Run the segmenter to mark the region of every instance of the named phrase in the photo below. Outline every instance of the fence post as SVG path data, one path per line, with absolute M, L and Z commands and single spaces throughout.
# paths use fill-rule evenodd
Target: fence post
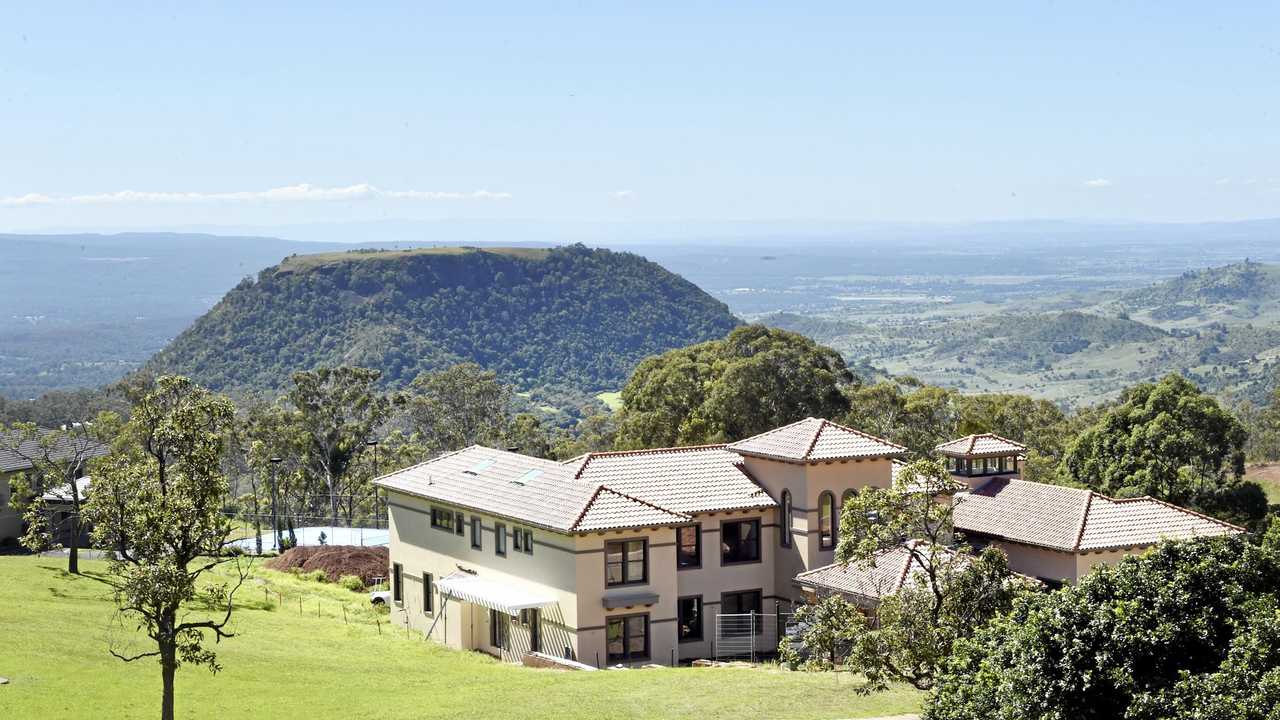
M 753 609 L 749 614 L 749 622 L 747 630 L 749 635 L 750 648 L 749 653 L 750 662 L 755 663 L 755 642 L 754 619 L 755 614 Z

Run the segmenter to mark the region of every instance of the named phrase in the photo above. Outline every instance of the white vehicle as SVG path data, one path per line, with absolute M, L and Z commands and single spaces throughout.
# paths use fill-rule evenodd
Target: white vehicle
M 387 605 L 391 600 L 391 592 L 388 590 L 376 590 L 369 593 L 369 598 L 372 605 Z

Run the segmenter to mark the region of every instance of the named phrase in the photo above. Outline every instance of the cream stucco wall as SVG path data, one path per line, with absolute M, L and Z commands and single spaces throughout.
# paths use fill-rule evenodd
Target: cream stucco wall
M 490 612 L 467 603 L 450 602 L 441 607 L 438 596 L 433 613 L 423 613 L 421 576 L 426 571 L 437 581 L 464 566 L 483 578 L 553 597 L 557 604 L 542 611 L 542 651 L 557 655 L 569 654 L 590 665 L 607 665 L 606 629 L 609 618 L 638 614 L 648 616 L 650 654 L 646 662 L 664 663 L 713 656 L 716 620 L 724 593 L 759 590 L 766 614 L 803 598 L 791 579 L 799 572 L 834 562 L 834 550 L 818 547 L 818 499 L 827 490 L 839 501 L 844 492 L 868 486 L 887 487 L 892 480 L 889 460 L 802 465 L 747 458 L 747 470 L 776 501 L 788 489 L 794 500 L 790 548 L 781 543 L 782 524 L 777 509 L 696 514 L 702 543 L 701 567 L 677 570 L 675 527 L 585 533 L 577 536 L 536 529 L 533 556 L 514 551 L 509 538 L 506 558 L 494 554 L 494 526 L 501 521 L 510 530 L 514 522 L 389 490 L 390 562 L 403 565 L 404 601 L 393 608 L 393 618 L 450 646 L 484 651 L 514 662 L 528 649 L 530 629 L 512 621 L 506 650 L 490 646 Z M 649 545 L 646 582 L 615 587 L 605 586 L 605 546 L 608 541 L 642 539 Z M 726 565 L 722 562 L 721 529 L 725 522 L 755 518 L 761 522 L 761 561 Z M 703 598 L 703 640 L 681 643 L 678 639 L 678 599 L 691 596 Z M 463 512 L 468 521 L 462 535 L 430 526 L 431 505 Z M 656 601 L 605 609 L 605 597 L 656 595 Z M 482 550 L 471 549 L 471 516 L 480 515 L 483 527 Z
M 1074 583 L 1077 578 L 1077 556 L 1071 552 L 1059 551 L 1002 540 L 992 540 L 991 545 L 1004 551 L 1008 559 L 1010 569 L 1018 573 L 1054 582 L 1063 582 Z
M 453 647 L 481 650 L 515 662 L 529 649 L 530 629 L 509 619 L 509 644 L 505 650 L 489 644 L 489 610 L 453 600 L 444 603 L 435 591 L 433 613 L 423 612 L 422 573 L 431 573 L 436 582 L 463 567 L 476 572 L 476 576 L 555 599 L 555 605 L 542 609 L 541 642 L 543 651 L 560 656 L 566 646 L 577 652 L 576 626 L 578 610 L 575 541 L 571 536 L 533 527 L 534 549 L 532 554 L 515 550 L 509 533 L 515 527 L 528 528 L 510 521 L 389 490 L 388 501 L 391 564 L 400 563 L 403 568 L 404 595 L 402 603 L 393 605 L 392 618 Z M 430 526 L 430 508 L 434 506 L 463 511 L 467 519 L 463 535 Z M 495 554 L 495 524 L 504 523 L 508 532 L 506 557 Z M 478 550 L 471 547 L 471 516 L 482 518 L 482 546 Z
M 1077 571 L 1076 576 L 1077 580 L 1083 577 L 1100 564 L 1113 564 L 1130 555 L 1141 555 L 1149 550 L 1150 546 L 1128 549 L 1081 553 L 1076 556 Z
M 1010 569 L 1015 572 L 1050 581 L 1074 584 L 1100 564 L 1112 564 L 1129 555 L 1139 555 L 1149 550 L 1150 546 L 1127 549 L 1076 553 L 1052 550 L 1003 540 L 992 540 L 991 545 L 999 548 L 1005 552 L 1009 560 Z
M 793 586 L 792 579 L 798 573 L 835 562 L 834 548 L 822 548 L 819 539 L 819 500 L 825 492 L 831 492 L 836 502 L 836 541 L 839 533 L 838 520 L 842 497 L 846 491 L 870 487 L 889 487 L 892 482 L 892 465 L 889 459 L 874 459 L 858 461 L 842 461 L 802 465 L 746 456 L 744 463 L 749 474 L 779 503 L 784 489 L 790 491 L 792 498 L 792 547 L 782 547 L 775 533 L 776 560 L 773 569 L 775 593 L 795 602 L 802 599 L 799 589 Z M 775 520 L 781 532 L 781 518 L 775 514 Z

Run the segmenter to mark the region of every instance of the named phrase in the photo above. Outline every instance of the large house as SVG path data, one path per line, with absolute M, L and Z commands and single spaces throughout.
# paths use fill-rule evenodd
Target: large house
M 823 587 L 813 581 L 847 571 L 833 562 L 842 501 L 863 487 L 889 487 L 907 449 L 828 420 L 809 418 L 732 444 L 590 454 L 561 463 L 476 445 L 379 478 L 388 502 L 393 610 L 395 619 L 451 647 L 480 650 L 514 662 L 535 651 L 595 666 L 646 663 L 670 664 L 716 655 L 718 646 L 748 637 L 777 642 L 762 622 L 717 623 L 717 615 L 736 619 L 786 609 Z M 1156 501 L 1116 501 L 1086 492 L 1025 483 L 1015 478 L 1021 445 L 999 446 L 969 437 L 971 447 L 958 449 L 949 463 L 958 484 L 965 483 L 956 517 L 974 526 L 964 531 L 1005 548 L 1015 571 L 1055 581 L 1073 581 L 1090 564 L 1170 537 L 1235 532 L 1240 529 Z M 1037 501 L 1020 487 L 1031 486 L 1056 499 L 1060 490 L 1083 494 L 1085 505 Z M 1067 549 L 1054 546 L 1071 526 L 1093 527 Z

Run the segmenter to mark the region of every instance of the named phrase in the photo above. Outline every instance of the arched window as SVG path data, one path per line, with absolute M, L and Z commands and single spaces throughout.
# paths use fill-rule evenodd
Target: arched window
M 836 538 L 836 521 L 835 496 L 830 492 L 824 492 L 819 498 L 819 543 L 821 549 L 830 549 L 835 546 Z
M 791 547 L 792 543 L 792 497 L 789 490 L 783 490 L 781 499 L 780 516 L 780 544 L 784 547 Z

